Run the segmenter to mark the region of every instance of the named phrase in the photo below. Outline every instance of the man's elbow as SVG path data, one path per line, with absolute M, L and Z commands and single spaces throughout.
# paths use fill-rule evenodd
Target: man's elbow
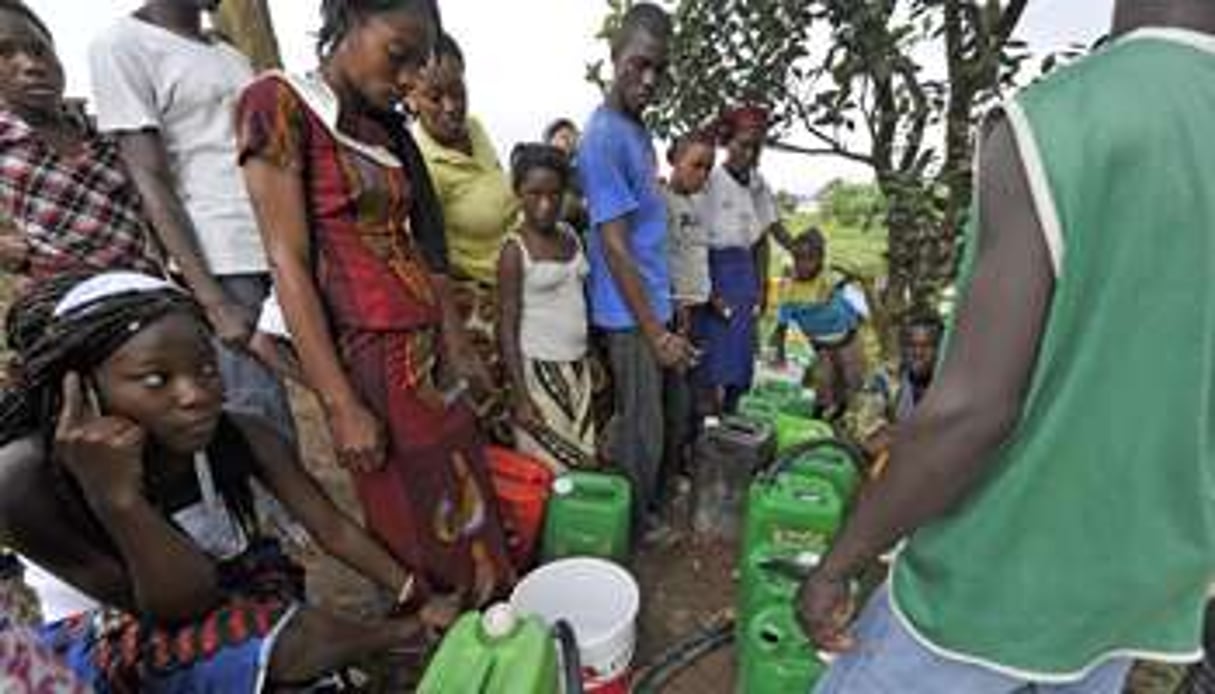
M 1002 444 L 1013 431 L 1019 421 L 1021 413 L 1021 399 L 1002 393 L 987 393 L 977 390 L 969 389 L 955 394 L 945 394 L 935 402 L 925 402 L 923 412 L 928 429 L 934 430 L 934 435 L 953 433 L 963 439 L 974 443 L 977 447 L 990 450 Z

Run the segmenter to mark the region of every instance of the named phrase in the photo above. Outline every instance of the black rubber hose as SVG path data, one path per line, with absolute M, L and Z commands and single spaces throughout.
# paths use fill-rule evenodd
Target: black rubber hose
M 633 694 L 658 694 L 676 676 L 692 666 L 695 662 L 720 648 L 732 643 L 735 637 L 734 620 L 729 620 L 724 623 L 697 632 L 670 647 L 656 658 L 646 669 L 644 674 L 633 686 Z
M 564 694 L 584 694 L 581 672 L 581 664 L 577 641 L 573 628 L 566 620 L 559 620 L 552 626 L 552 631 L 559 645 L 561 653 L 563 689 Z

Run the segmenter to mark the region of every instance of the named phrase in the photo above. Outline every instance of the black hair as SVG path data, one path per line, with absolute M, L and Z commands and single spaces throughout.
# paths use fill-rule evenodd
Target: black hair
M 826 238 L 820 228 L 812 225 L 808 227 L 800 234 L 793 239 L 792 244 L 792 250 L 797 251 L 801 250 L 822 252 L 826 246 Z
M 527 174 L 534 169 L 547 169 L 556 173 L 561 181 L 562 189 L 568 186 L 571 173 L 569 158 L 561 149 L 545 143 L 520 143 L 513 148 L 510 157 L 510 164 L 512 175 L 512 184 L 516 191 L 519 189 Z
M 38 15 L 21 0 L 0 0 L 0 11 L 8 11 L 20 15 L 38 28 L 53 45 L 54 42 L 53 35 L 46 24 L 42 21 Z
M 115 296 L 57 316 L 54 309 L 73 287 L 91 276 L 83 273 L 68 273 L 35 285 L 15 302 L 6 317 L 5 330 L 8 347 L 15 355 L 11 365 L 16 377 L 16 386 L 0 395 L 0 445 L 54 423 L 58 415 L 61 383 L 67 373 L 75 371 L 83 375 L 93 371 L 144 327 L 172 313 L 184 313 L 207 325 L 202 310 L 196 301 L 183 291 L 171 288 L 153 292 L 141 292 Z
M 316 48 L 318 56 L 323 57 L 330 53 L 343 39 L 361 18 L 381 12 L 410 8 L 422 11 L 430 18 L 440 36 L 442 33 L 441 15 L 436 0 L 321 0 L 321 27 L 318 33 Z
M 435 57 L 436 61 L 445 58 L 449 58 L 455 60 L 461 67 L 465 64 L 463 52 L 459 44 L 453 36 L 446 32 L 441 32 L 435 46 Z
M 668 164 L 674 166 L 680 157 L 687 148 L 695 144 L 705 145 L 712 149 L 716 149 L 717 137 L 715 132 L 705 129 L 697 129 L 679 136 L 674 139 L 668 148 L 666 153 Z
M 922 328 L 933 332 L 935 339 L 939 340 L 943 334 L 945 328 L 944 321 L 936 310 L 926 307 L 913 309 L 903 322 L 902 329 L 905 334 L 913 329 Z
M 544 129 L 542 133 L 542 140 L 546 143 L 550 143 L 555 135 L 562 130 L 570 130 L 577 131 L 577 126 L 571 119 L 562 117 L 555 120 L 548 124 Z
M 67 373 L 74 372 L 86 377 L 146 327 L 170 315 L 186 315 L 204 326 L 208 325 L 202 308 L 192 296 L 175 287 L 117 294 L 73 308 L 56 316 L 56 308 L 74 287 L 93 276 L 89 273 L 69 273 L 38 283 L 15 302 L 4 320 L 8 348 L 16 354 L 10 366 L 14 380 L 0 395 L 0 446 L 31 434 L 38 434 L 49 452 L 62 404 L 61 386 Z M 247 532 L 255 529 L 255 509 L 249 480 L 253 469 L 253 453 L 237 428 L 223 419 L 209 448 L 224 465 L 213 465 L 217 487 L 231 511 Z M 75 479 L 57 465 L 51 478 L 60 497 L 72 500 L 76 508 L 87 508 L 83 493 Z M 95 518 L 81 518 L 104 540 L 109 538 Z M 148 484 L 149 499 L 159 505 L 159 490 Z M 154 470 L 144 468 L 149 481 L 154 479 Z
M 648 2 L 641 2 L 629 8 L 622 18 L 619 26 L 613 34 L 611 44 L 611 54 L 613 59 L 617 58 L 624 49 L 639 34 L 644 33 L 659 39 L 668 40 L 674 32 L 673 22 L 669 14 L 659 6 Z

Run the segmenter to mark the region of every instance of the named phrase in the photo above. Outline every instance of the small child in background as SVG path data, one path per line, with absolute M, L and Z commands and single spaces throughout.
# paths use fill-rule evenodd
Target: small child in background
M 778 365 L 785 363 L 785 346 L 789 325 L 795 325 L 811 343 L 819 357 L 815 373 L 816 399 L 825 418 L 834 419 L 840 415 L 851 394 L 860 389 L 866 376 L 863 344 L 857 333 L 870 312 L 863 290 L 848 277 L 829 272 L 826 267 L 826 241 L 821 231 L 812 227 L 795 239 L 790 249 L 794 260 L 792 277 L 781 288 L 777 314 L 777 325 L 772 339 Z
M 686 337 L 690 337 L 691 313 L 710 304 L 712 297 L 712 285 L 709 266 L 707 229 L 703 226 L 700 214 L 701 194 L 714 164 L 715 154 L 715 141 L 711 133 L 695 132 L 676 139 L 668 152 L 668 163 L 672 166 L 668 184 L 664 189 L 668 210 L 668 255 L 676 313 L 677 329 Z
M 714 165 L 716 145 L 714 134 L 706 131 L 696 131 L 675 139 L 666 154 L 671 170 L 667 184 L 663 189 L 668 209 L 668 256 L 672 285 L 672 297 L 675 308 L 675 330 L 696 346 L 698 341 L 693 329 L 693 313 L 701 311 L 721 311 L 714 302 L 709 262 L 708 234 L 701 217 L 702 192 Z M 665 438 L 665 471 L 683 471 L 687 468 L 688 451 L 699 430 L 699 417 L 714 412 L 716 398 L 713 392 L 695 392 L 690 374 L 677 374 L 668 385 L 668 425 L 670 430 Z
M 511 153 L 513 187 L 521 202 L 522 220 L 517 230 L 506 237 L 498 263 L 498 336 L 501 353 L 510 378 L 517 448 L 547 464 L 557 472 L 596 466 L 591 370 L 588 355 L 588 323 L 584 284 L 590 269 L 576 231 L 559 219 L 562 201 L 569 184 L 570 170 L 567 155 L 553 146 L 541 144 L 519 144 Z

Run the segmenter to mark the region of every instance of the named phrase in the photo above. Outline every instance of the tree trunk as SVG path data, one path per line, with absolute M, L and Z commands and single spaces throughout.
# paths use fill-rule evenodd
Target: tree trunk
M 258 71 L 274 68 L 282 68 L 282 63 L 278 43 L 274 33 L 271 15 L 267 0 L 224 0 L 214 16 L 216 28 L 243 53 L 248 57 Z

